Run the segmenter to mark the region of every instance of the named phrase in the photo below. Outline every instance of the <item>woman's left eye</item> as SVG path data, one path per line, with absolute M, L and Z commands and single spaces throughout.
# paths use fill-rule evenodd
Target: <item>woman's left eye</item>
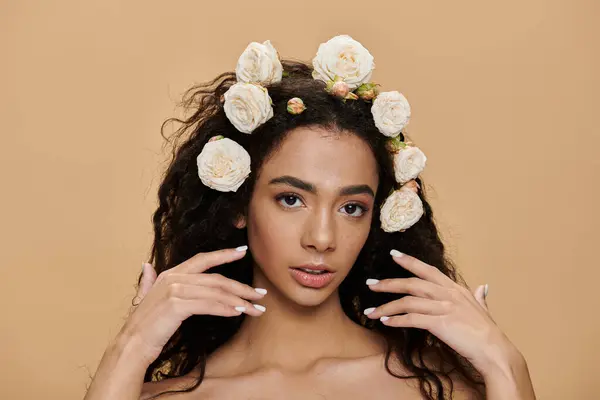
M 367 209 L 360 205 L 355 203 L 351 203 L 346 205 L 341 208 L 346 209 L 348 215 L 352 216 L 353 217 L 358 217 L 363 215 L 367 210 Z M 361 213 L 357 214 L 355 214 L 357 210 Z

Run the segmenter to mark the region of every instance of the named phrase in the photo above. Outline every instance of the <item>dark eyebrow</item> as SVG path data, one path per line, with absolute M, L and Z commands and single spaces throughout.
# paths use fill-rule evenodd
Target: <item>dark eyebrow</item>
M 269 181 L 269 184 L 286 184 L 317 195 L 317 190 L 315 185 L 292 176 L 285 175 L 273 179 Z M 339 192 L 339 196 L 344 196 L 360 194 L 364 193 L 369 195 L 374 198 L 375 196 L 374 192 L 370 186 L 365 184 L 360 185 L 355 185 L 343 187 Z

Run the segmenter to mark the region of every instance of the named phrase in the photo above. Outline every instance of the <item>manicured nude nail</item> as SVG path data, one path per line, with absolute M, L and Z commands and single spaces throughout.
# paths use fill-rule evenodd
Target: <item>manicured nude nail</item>
M 234 308 L 238 311 L 242 312 L 246 311 L 246 307 L 241 306 L 237 306 Z
M 248 249 L 248 246 L 246 245 L 238 247 L 235 250 L 240 252 L 245 251 Z
M 367 285 L 373 285 L 379 283 L 379 280 L 375 279 L 367 279 L 366 282 Z
M 266 308 L 264 306 L 256 304 L 253 304 L 254 307 L 260 311 L 265 312 L 266 310 Z
M 403 256 L 404 254 L 397 250 L 394 249 L 390 251 L 391 256 L 399 258 Z
M 389 317 L 387 316 L 382 316 L 380 319 L 380 321 L 385 321 L 389 319 Z
M 264 295 L 267 294 L 267 290 L 262 288 L 255 288 L 254 290 L 259 293 Z
M 485 286 L 484 292 L 484 296 L 487 297 L 488 293 L 488 289 L 489 285 L 487 283 Z
M 375 309 L 375 307 L 371 307 L 373 308 L 368 308 L 364 310 L 364 314 L 367 315 L 371 314 Z

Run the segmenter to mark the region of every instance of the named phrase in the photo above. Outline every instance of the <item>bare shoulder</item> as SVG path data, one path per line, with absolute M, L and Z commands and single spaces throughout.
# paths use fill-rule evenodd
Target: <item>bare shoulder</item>
M 401 398 L 412 399 L 421 398 L 419 381 L 415 379 L 399 379 L 389 373 L 385 367 L 386 354 L 379 354 L 357 359 L 341 359 L 322 360 L 309 371 L 301 373 L 289 373 L 268 369 L 241 374 L 229 372 L 225 375 L 207 374 L 201 384 L 190 393 L 175 393 L 162 395 L 156 400 L 193 398 L 214 399 L 235 399 L 250 398 L 275 399 L 280 398 L 281 393 L 292 390 L 287 398 L 292 400 L 315 398 L 315 393 L 333 399 L 343 398 L 370 399 L 373 395 L 373 387 L 377 388 L 378 398 Z M 171 391 L 179 391 L 193 387 L 198 382 L 199 374 L 196 370 L 187 375 L 158 382 L 149 382 L 144 384 L 140 400 L 149 400 L 159 394 Z M 458 374 L 451 374 L 454 400 L 478 400 L 482 397 Z M 389 357 L 387 365 L 395 375 L 404 376 L 413 374 L 394 357 Z M 444 379 L 444 385 L 448 391 L 449 382 Z M 364 381 L 371 382 L 365 386 Z
M 448 378 L 452 381 L 452 400 L 481 400 L 482 396 L 473 385 L 470 384 L 463 375 L 453 371 L 448 374 Z M 395 357 L 390 357 L 390 366 L 392 370 L 400 375 L 413 375 L 413 373 L 402 363 Z M 439 369 L 440 361 L 436 354 L 425 350 L 422 354 L 423 359 L 428 367 L 432 369 Z M 450 384 L 447 378 L 442 380 L 445 391 L 450 391 Z M 413 384 L 418 385 L 418 381 L 414 379 Z M 406 381 L 397 379 L 403 383 Z
M 482 397 L 475 387 L 467 381 L 467 379 L 463 375 L 454 371 L 448 374 L 452 382 L 452 399 L 463 400 L 480 400 Z M 450 387 L 447 384 L 446 380 L 444 380 L 444 386 L 450 391 Z

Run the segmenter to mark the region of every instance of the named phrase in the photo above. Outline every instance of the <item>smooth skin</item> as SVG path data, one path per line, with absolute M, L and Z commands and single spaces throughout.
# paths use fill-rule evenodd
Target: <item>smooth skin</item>
M 258 176 L 248 212 L 233 223 L 239 228 L 248 228 L 248 244 L 254 260 L 254 280 L 251 287 L 220 277 L 211 277 L 209 267 L 230 262 L 244 255 L 231 249 L 198 255 L 156 278 L 153 269 L 146 267 L 138 295 L 142 300 L 102 359 L 86 400 L 147 398 L 151 395 L 192 385 L 198 374 L 196 370 L 181 378 L 142 384 L 144 371 L 182 321 L 191 314 L 239 315 L 234 306 L 243 306 L 247 315 L 238 333 L 209 357 L 204 381 L 194 392 L 162 396 L 161 398 L 194 399 L 369 399 L 421 399 L 417 381 L 393 378 L 384 368 L 385 345 L 377 334 L 356 324 L 345 315 L 339 303 L 338 288 L 351 269 L 368 236 L 374 203 L 372 193 L 376 193 L 378 185 L 375 160 L 368 146 L 354 135 L 332 133 L 316 128 L 305 127 L 291 131 L 279 150 L 266 161 Z M 473 294 L 460 287 L 436 269 L 406 256 L 396 260 L 400 267 L 412 271 L 420 278 L 388 280 L 370 286 L 372 290 L 412 294 L 413 299 L 374 306 L 371 318 L 391 317 L 385 323 L 394 326 L 411 323 L 431 331 L 477 365 L 486 379 L 489 399 L 535 399 L 524 359 L 497 327 L 480 301 L 482 286 Z M 301 287 L 290 275 L 289 267 L 308 263 L 327 263 L 335 272 L 334 280 L 323 289 Z M 461 381 L 455 381 L 455 399 L 470 399 L 473 395 Z M 393 359 L 391 366 L 398 375 L 408 372 Z M 253 307 L 256 301 L 267 308 L 264 314 Z M 267 289 L 263 298 L 254 288 Z M 430 319 L 409 317 L 418 313 Z M 406 311 L 412 307 L 420 312 Z M 403 317 L 393 315 L 409 312 Z
M 412 278 L 395 278 L 378 281 L 370 279 L 367 283 L 372 291 L 395 293 L 408 295 L 375 308 L 366 309 L 364 313 L 371 319 L 379 318 L 386 326 L 426 329 L 470 361 L 483 376 L 486 382 L 489 399 L 536 399 L 525 361 L 508 338 L 500 329 L 491 316 L 486 303 L 486 285 L 481 285 L 472 293 L 449 278 L 438 269 L 417 259 L 393 249 L 390 253 L 396 263 L 416 276 Z
M 185 319 L 192 315 L 236 316 L 242 313 L 234 307 L 244 307 L 247 314 L 255 316 L 263 314 L 247 300 L 257 301 L 265 296 L 249 286 L 216 274 L 205 273 L 212 267 L 232 262 L 243 257 L 247 253 L 245 249 L 229 249 L 206 253 L 200 253 L 171 269 L 162 273 L 158 277 L 150 264 L 143 264 L 143 278 L 136 297 L 141 300 L 135 311 L 130 315 L 117 336 L 105 352 L 85 399 L 139 399 L 141 395 L 144 372 L 153 360 L 157 358 L 166 343 Z

